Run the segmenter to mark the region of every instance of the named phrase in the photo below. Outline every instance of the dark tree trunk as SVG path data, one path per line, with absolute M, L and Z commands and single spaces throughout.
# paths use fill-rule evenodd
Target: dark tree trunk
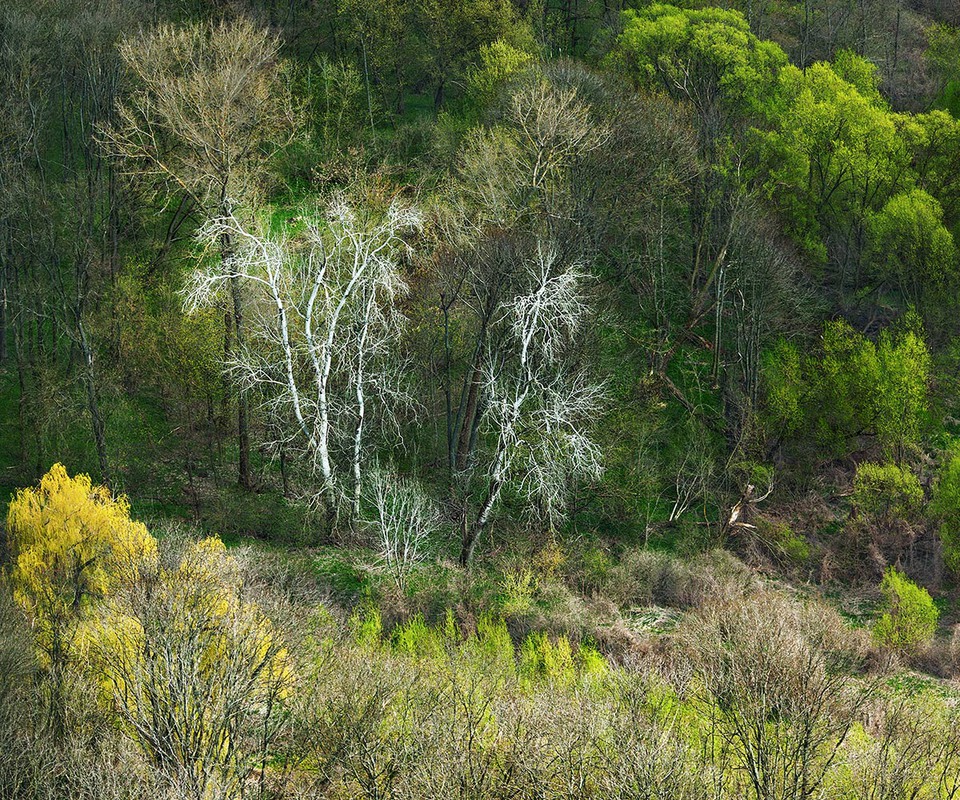
M 248 417 L 249 413 L 247 394 L 240 388 L 237 392 L 238 485 L 249 491 L 252 487 L 250 467 L 249 427 Z M 236 274 L 232 274 L 229 281 L 232 305 L 233 341 L 231 342 L 228 335 L 225 339 L 225 355 L 228 362 L 234 348 L 242 350 L 244 343 L 243 314 L 243 304 L 240 280 Z M 234 244 L 229 234 L 223 233 L 220 240 L 221 256 L 224 268 L 232 270 L 230 263 L 233 253 Z M 221 198 L 220 212 L 225 217 L 233 213 L 224 191 Z
M 88 406 L 94 439 L 102 481 L 108 488 L 112 488 L 106 443 L 104 420 L 99 406 L 96 389 L 96 379 L 93 352 L 82 319 L 78 315 L 78 329 L 80 344 L 84 367 L 84 382 L 86 390 Z
M 476 518 L 473 523 L 468 525 L 464 514 L 463 523 L 463 531 L 461 549 L 459 561 L 461 567 L 468 568 L 472 563 L 477 543 L 489 521 L 503 485 L 502 480 L 494 479 L 491 483 L 484 501 Z
M 237 425 L 239 454 L 238 455 L 238 482 L 241 487 L 248 490 L 252 488 L 250 469 L 249 427 L 248 418 L 248 399 L 245 391 L 241 387 L 238 391 L 238 421 Z M 230 281 L 233 309 L 234 326 L 236 347 L 241 350 L 243 344 L 243 315 L 242 300 L 240 290 L 239 280 L 235 275 Z

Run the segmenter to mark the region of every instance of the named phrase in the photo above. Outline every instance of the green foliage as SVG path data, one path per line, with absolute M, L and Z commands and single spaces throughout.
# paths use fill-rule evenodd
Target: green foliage
M 392 648 L 397 652 L 420 658 L 440 658 L 445 654 L 447 641 L 456 642 L 456 631 L 453 621 L 452 616 L 448 616 L 448 624 L 442 627 L 432 628 L 426 624 L 422 615 L 417 615 L 407 622 L 396 627 L 391 634 Z
M 501 583 L 502 595 L 502 611 L 505 616 L 521 614 L 532 609 L 534 602 L 534 597 L 537 587 L 537 580 L 532 570 L 528 568 L 522 568 L 505 573 Z
M 520 648 L 518 670 L 521 679 L 531 683 L 542 681 L 561 687 L 573 686 L 577 675 L 572 649 L 569 640 L 562 636 L 553 641 L 543 632 L 530 634 L 524 641 Z
M 382 643 L 383 625 L 380 609 L 373 605 L 368 603 L 357 607 L 352 614 L 349 621 L 355 642 L 360 646 L 375 649 L 380 647 Z
M 874 94 L 865 96 L 855 84 L 845 79 L 839 72 L 859 81 L 863 79 L 863 69 L 852 70 L 853 61 L 846 56 L 837 67 L 821 62 L 803 70 L 791 65 L 780 71 L 776 101 L 768 106 L 770 131 L 758 135 L 767 170 L 764 184 L 772 200 L 779 206 L 794 236 L 812 258 L 827 260 L 827 237 L 834 232 L 846 234 L 860 223 L 863 211 L 879 198 L 888 197 L 910 163 L 910 151 L 900 132 L 901 122 Z
M 596 648 L 589 644 L 582 643 L 577 650 L 576 662 L 581 675 L 593 677 L 601 677 L 609 674 L 610 665 L 604 657 Z
M 534 56 L 528 51 L 519 49 L 507 41 L 500 39 L 496 41 L 482 46 L 479 52 L 479 62 L 467 72 L 467 102 L 478 111 L 490 104 L 502 91 L 530 68 L 534 62 Z
M 312 64 L 297 72 L 294 76 L 297 91 L 304 99 L 312 134 L 328 152 L 335 153 L 343 146 L 356 138 L 356 133 L 363 130 L 371 115 L 380 116 L 379 104 L 375 107 L 368 106 L 363 77 L 359 70 L 350 62 L 332 60 L 323 54 Z
M 860 463 L 857 468 L 854 484 L 852 499 L 854 505 L 862 514 L 880 518 L 910 518 L 917 515 L 923 500 L 923 491 L 918 478 L 909 468 L 895 464 Z
M 825 323 L 820 352 L 803 358 L 797 347 L 781 341 L 764 354 L 762 365 L 764 395 L 763 416 L 772 432 L 786 437 L 811 435 L 833 455 L 843 455 L 859 436 L 873 434 L 887 457 L 900 460 L 919 446 L 927 410 L 932 361 L 923 338 L 919 317 L 909 313 L 899 324 L 883 330 L 875 343 L 856 331 L 842 319 Z
M 862 96 L 876 105 L 883 106 L 885 102 L 880 91 L 882 76 L 876 65 L 872 62 L 850 50 L 841 50 L 835 54 L 831 67 L 835 73 L 845 81 L 855 87 Z
M 804 538 L 796 534 L 787 522 L 761 517 L 756 521 L 757 536 L 763 546 L 774 555 L 782 559 L 788 564 L 798 565 L 806 561 L 810 556 L 810 546 Z
M 769 429 L 780 436 L 789 436 L 797 432 L 804 423 L 804 415 L 803 394 L 805 386 L 800 348 L 795 344 L 781 338 L 762 353 L 761 370 L 764 395 L 763 418 Z
M 874 422 L 878 439 L 885 452 L 899 459 L 919 446 L 925 415 L 928 408 L 928 398 L 931 375 L 931 358 L 923 337 L 919 319 L 914 315 L 908 315 L 897 330 L 886 329 L 881 332 L 876 349 L 879 372 L 874 395 Z
M 929 510 L 931 514 L 939 523 L 938 533 L 943 547 L 943 555 L 946 565 L 955 573 L 960 573 L 960 448 L 955 444 L 947 450 L 934 488 Z
M 492 665 L 501 670 L 513 671 L 515 667 L 515 659 L 516 655 L 514 645 L 505 620 L 488 612 L 481 615 L 477 622 L 476 635 L 468 638 L 463 642 L 463 651 L 479 663 Z
M 897 285 L 905 298 L 918 303 L 933 293 L 933 302 L 942 302 L 941 292 L 950 284 L 949 278 L 954 277 L 956 266 L 956 249 L 953 236 L 944 224 L 942 205 L 921 188 L 893 196 L 880 211 L 867 217 L 867 227 L 870 243 L 868 254 L 868 266 L 880 280 Z
M 614 56 L 640 84 L 657 87 L 676 97 L 690 100 L 704 115 L 716 104 L 746 116 L 757 113 L 768 102 L 778 71 L 788 62 L 784 53 L 774 42 L 760 40 L 750 32 L 750 27 L 742 13 L 717 8 L 687 9 L 665 4 L 655 3 L 636 11 L 628 10 L 623 13 L 623 27 Z
M 927 403 L 931 364 L 930 357 L 915 320 L 912 316 L 898 330 L 884 329 L 876 344 L 854 330 L 844 321 L 828 322 L 824 329 L 822 358 L 809 363 L 809 379 L 813 386 L 812 405 L 809 410 L 818 440 L 837 454 L 843 453 L 856 436 L 873 432 L 886 455 L 899 459 L 918 444 Z
M 930 640 L 935 633 L 940 613 L 928 592 L 908 579 L 904 574 L 890 566 L 884 574 L 880 587 L 885 599 L 885 611 L 874 626 L 874 636 L 881 645 L 903 653 L 912 653 Z

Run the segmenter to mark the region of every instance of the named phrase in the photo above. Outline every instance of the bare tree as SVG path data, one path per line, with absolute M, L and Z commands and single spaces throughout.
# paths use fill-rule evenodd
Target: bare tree
M 562 512 L 569 478 L 600 475 L 600 451 L 588 434 L 588 422 L 602 404 L 603 386 L 590 381 L 584 372 L 571 369 L 565 362 L 566 351 L 588 309 L 582 288 L 585 276 L 579 263 L 563 264 L 550 246 L 539 242 L 535 255 L 523 264 L 528 290 L 518 295 L 503 311 L 508 330 L 506 343 L 489 357 L 485 378 L 486 424 L 496 440 L 486 472 L 486 491 L 473 523 L 464 525 L 460 562 L 465 567 L 471 562 L 477 539 L 488 523 L 505 486 L 510 483 L 529 505 L 538 501 L 551 525 Z
M 210 547 L 203 541 L 191 544 L 169 570 L 160 567 L 104 610 L 92 653 L 125 733 L 140 749 L 157 775 L 175 796 L 197 800 L 224 800 L 240 796 L 255 770 L 262 770 L 268 748 L 279 731 L 283 695 L 290 681 L 288 657 L 279 636 L 263 613 L 243 596 L 238 564 L 220 546 Z
M 214 302 L 219 290 L 241 279 L 258 293 L 253 305 L 252 342 L 235 351 L 230 366 L 245 388 L 263 390 L 268 408 L 281 419 L 290 416 L 295 422 L 286 439 L 300 439 L 321 480 L 320 492 L 333 526 L 344 497 L 349 496 L 352 513 L 359 512 L 371 396 L 382 421 L 389 423 L 393 408 L 410 401 L 402 386 L 402 366 L 394 356 L 394 345 L 404 322 L 393 301 L 407 291 L 399 269 L 399 255 L 408 247 L 402 236 L 422 225 L 419 211 L 396 199 L 383 213 L 359 212 L 340 197 L 329 206 L 325 218 L 310 223 L 301 242 L 248 232 L 233 214 L 210 222 L 201 232 L 201 239 L 214 248 L 226 235 L 236 243 L 228 260 L 197 269 L 185 290 L 186 307 L 190 310 Z M 348 455 L 337 461 L 337 444 Z
M 477 434 L 482 415 L 483 374 L 505 306 L 528 288 L 518 264 L 540 239 L 551 239 L 558 260 L 575 260 L 584 252 L 592 252 L 594 230 L 587 209 L 596 189 L 585 167 L 609 139 L 609 127 L 591 117 L 590 108 L 575 86 L 557 87 L 533 74 L 509 97 L 498 125 L 470 133 L 462 153 L 451 219 L 441 221 L 443 245 L 438 258 L 440 309 L 443 321 L 444 343 L 443 389 L 445 394 L 448 460 L 451 479 L 467 467 L 478 441 Z M 451 332 L 466 324 L 466 352 L 458 359 Z M 454 380 L 459 361 L 463 367 L 462 383 L 455 398 Z
M 379 469 L 371 472 L 367 492 L 374 515 L 371 523 L 377 535 L 377 550 L 384 565 L 399 587 L 403 588 L 410 569 L 424 559 L 431 535 L 439 528 L 439 515 L 431 500 L 416 483 Z
M 6 356 L 8 324 L 12 329 L 20 392 L 22 460 L 26 455 L 25 433 L 34 427 L 37 461 L 42 461 L 41 419 L 44 412 L 39 398 L 44 370 L 50 376 L 60 373 L 66 390 L 78 360 L 101 477 L 110 482 L 105 419 L 99 400 L 100 375 L 96 361 L 96 331 L 90 320 L 97 308 L 101 271 L 113 274 L 116 254 L 118 193 L 113 173 L 105 163 L 93 137 L 97 125 L 109 118 L 114 106 L 120 71 L 115 43 L 120 27 L 131 22 L 130 7 L 120 2 L 96 9 L 65 5 L 54 13 L 14 2 L 0 12 L 0 62 L 3 71 L 0 176 L 5 201 L 0 202 L 0 362 Z M 45 330 L 56 337 L 51 347 L 40 341 Z M 26 413 L 30 399 L 36 411 Z
M 844 766 L 849 766 L 852 784 L 856 787 L 857 796 L 874 800 L 888 800 L 923 797 L 927 794 L 946 800 L 953 800 L 960 795 L 957 773 L 960 768 L 960 741 L 957 737 L 957 708 L 924 704 L 917 705 L 914 698 L 895 694 L 891 697 L 880 697 L 865 710 L 865 730 L 870 735 L 848 744 Z
M 103 141 L 122 161 L 125 171 L 153 181 L 168 201 L 177 195 L 188 198 L 209 219 L 230 217 L 237 203 L 249 202 L 261 186 L 264 168 L 276 149 L 289 141 L 297 129 L 297 117 L 278 62 L 279 40 L 267 30 L 242 19 L 236 22 L 199 25 L 177 28 L 165 25 L 123 41 L 120 46 L 121 58 L 136 82 L 131 95 L 118 105 L 116 122 L 103 128 Z M 241 393 L 238 406 L 239 482 L 245 487 L 250 487 L 248 407 L 246 397 Z M 238 349 L 243 347 L 245 332 L 241 278 L 236 275 L 229 283 L 232 317 L 228 315 Z M 234 246 L 229 230 L 223 230 L 219 244 L 220 258 L 228 261 Z M 233 346 L 228 335 L 225 347 L 228 357 Z
M 761 800 L 788 798 L 796 800 L 822 796 L 822 786 L 860 712 L 878 685 L 875 680 L 852 678 L 852 670 L 862 667 L 865 648 L 834 612 L 814 604 L 805 605 L 769 590 L 751 597 L 717 601 L 703 609 L 680 635 L 701 686 L 695 699 L 702 704 L 717 736 L 713 747 L 728 746 L 735 764 L 745 777 L 751 796 Z

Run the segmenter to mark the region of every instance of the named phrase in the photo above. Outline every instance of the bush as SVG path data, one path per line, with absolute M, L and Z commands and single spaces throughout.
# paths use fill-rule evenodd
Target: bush
M 104 605 L 96 627 L 89 634 L 90 665 L 96 672 L 105 702 L 118 714 L 121 730 L 136 744 L 160 781 L 182 798 L 233 797 L 266 755 L 265 749 L 278 729 L 284 697 L 292 681 L 289 657 L 269 619 L 244 595 L 240 565 L 226 551 L 219 539 L 208 538 L 185 544 L 174 542 L 155 572 Z
M 762 799 L 775 797 L 808 798 L 817 797 L 831 767 L 835 750 L 848 735 L 869 692 L 869 685 L 858 686 L 849 673 L 863 664 L 864 649 L 835 613 L 815 603 L 801 603 L 767 589 L 745 598 L 708 604 L 688 622 L 680 632 L 681 656 L 701 680 L 694 682 L 694 700 L 720 740 L 729 747 L 734 762 L 749 779 L 749 791 L 737 795 Z
M 947 567 L 956 573 L 960 573 L 960 447 L 955 446 L 948 451 L 935 487 L 929 509 L 934 518 L 940 521 L 938 533 L 943 547 L 943 557 Z
M 722 550 L 707 551 L 688 561 L 684 561 L 663 552 L 642 549 L 626 550 L 617 565 L 610 569 L 603 591 L 620 606 L 645 606 L 654 605 L 678 608 L 694 607 L 720 596 L 742 597 L 753 581 L 753 575 L 745 565 L 729 552 Z
M 891 566 L 886 570 L 880 588 L 885 597 L 886 609 L 874 627 L 874 636 L 881 645 L 904 654 L 914 652 L 931 640 L 936 630 L 939 612 L 928 592 L 908 579 L 905 575 Z
M 806 383 L 803 373 L 800 349 L 794 344 L 780 338 L 772 347 L 764 351 L 761 358 L 761 371 L 764 394 L 764 402 L 761 416 L 766 426 L 772 434 L 787 436 L 795 434 L 802 426 L 804 421 L 803 393 Z
M 855 506 L 862 514 L 877 518 L 908 518 L 917 514 L 923 500 L 923 491 L 918 479 L 909 469 L 893 464 L 862 463 L 858 466 L 855 478 L 852 498 Z
M 765 516 L 758 516 L 756 524 L 756 534 L 762 546 L 777 558 L 782 560 L 789 564 L 799 565 L 808 560 L 810 554 L 810 549 L 806 540 L 802 537 L 797 535 L 787 523 Z
M 425 558 L 432 536 L 439 528 L 439 515 L 432 501 L 415 482 L 381 470 L 374 470 L 370 477 L 367 493 L 374 515 L 371 525 L 376 533 L 376 547 L 380 561 L 399 587 L 404 588 L 408 576 L 413 567 Z

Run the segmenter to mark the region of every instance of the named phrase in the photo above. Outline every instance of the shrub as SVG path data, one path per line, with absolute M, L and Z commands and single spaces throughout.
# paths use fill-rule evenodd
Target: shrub
M 170 552 L 155 572 L 104 605 L 97 627 L 90 632 L 89 653 L 106 701 L 118 714 L 123 732 L 135 743 L 162 782 L 182 798 L 233 797 L 266 755 L 266 748 L 278 730 L 282 700 L 292 680 L 288 655 L 269 620 L 244 596 L 239 564 L 227 553 L 220 539 L 207 538 Z
M 502 595 L 502 612 L 505 616 L 510 615 L 520 615 L 531 610 L 534 604 L 534 598 L 538 585 L 538 581 L 532 570 L 528 568 L 522 568 L 505 573 L 500 584 Z
M 858 466 L 854 481 L 853 496 L 853 504 L 865 515 L 880 518 L 901 517 L 910 517 L 916 514 L 923 500 L 923 491 L 918 479 L 909 469 L 893 464 L 862 463 Z
M 641 549 L 625 550 L 617 566 L 611 569 L 604 591 L 620 606 L 637 605 L 655 605 L 679 608 L 695 606 L 720 596 L 741 597 L 753 582 L 753 573 L 732 554 L 724 550 L 714 550 L 702 553 L 687 562 L 663 552 Z
M 852 728 L 871 687 L 855 683 L 849 672 L 862 664 L 863 651 L 837 615 L 820 605 L 800 603 L 768 589 L 747 598 L 708 604 L 680 630 L 681 652 L 700 680 L 694 683 L 694 700 L 737 765 L 749 779 L 749 791 L 740 796 L 762 799 L 776 797 L 810 798 L 819 796 L 836 752 Z
M 381 614 L 378 608 L 369 603 L 365 603 L 355 609 L 349 621 L 355 641 L 359 646 L 374 649 L 379 648 L 382 643 L 383 624 Z
M 803 373 L 800 349 L 794 344 L 780 338 L 761 356 L 761 372 L 764 391 L 764 401 L 762 417 L 772 433 L 789 436 L 797 432 L 804 423 L 803 391 L 806 383 Z
M 457 634 L 452 615 L 448 614 L 447 623 L 441 628 L 432 628 L 426 624 L 422 615 L 417 615 L 407 622 L 394 628 L 391 635 L 393 649 L 397 652 L 421 659 L 441 658 L 445 655 L 448 645 L 456 642 Z
M 929 509 L 931 514 L 940 521 L 939 536 L 943 546 L 943 555 L 946 566 L 956 573 L 960 573 L 960 447 L 954 446 L 947 454 L 946 458 L 935 487 Z
M 564 687 L 572 685 L 576 676 L 571 645 L 566 637 L 560 637 L 554 642 L 544 633 L 531 633 L 520 647 L 519 673 L 522 679 L 531 683 L 542 680 Z
M 621 606 L 645 606 L 654 605 L 675 606 L 683 604 L 681 598 L 690 582 L 690 574 L 686 564 L 666 553 L 643 549 L 633 549 L 624 551 L 617 565 L 608 570 L 608 578 L 603 590 Z
M 381 561 L 400 589 L 404 587 L 411 569 L 424 559 L 431 537 L 439 526 L 439 516 L 431 500 L 416 483 L 377 469 L 371 476 L 367 492 L 368 498 L 374 510 L 372 525 L 377 535 L 376 548 Z
M 500 39 L 479 48 L 480 63 L 468 71 L 467 80 L 467 93 L 468 103 L 478 110 L 484 107 L 495 99 L 498 93 L 513 82 L 533 65 L 534 59 L 530 53 L 518 48 L 506 41 Z
M 774 556 L 790 564 L 802 564 L 810 557 L 810 549 L 808 543 L 803 537 L 797 535 L 787 523 L 761 514 L 756 521 L 756 535 L 761 545 Z
M 465 639 L 462 650 L 474 663 L 488 667 L 498 672 L 512 672 L 515 668 L 515 649 L 505 621 L 485 613 L 477 621 L 476 636 Z
M 891 566 L 886 571 L 880 586 L 885 598 L 885 611 L 874 626 L 874 636 L 881 645 L 902 653 L 914 652 L 931 639 L 935 633 L 939 616 L 939 612 L 928 592 L 908 579 L 905 575 Z

